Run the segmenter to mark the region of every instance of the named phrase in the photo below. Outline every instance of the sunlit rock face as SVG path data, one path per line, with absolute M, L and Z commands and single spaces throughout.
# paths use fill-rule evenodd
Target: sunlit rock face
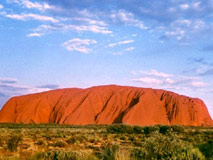
M 142 125 L 140 126 L 160 124 L 165 125 L 205 126 L 212 126 L 213 122 L 203 101 L 199 99 L 183 96 L 169 91 L 143 88 L 130 87 L 124 86 L 109 85 L 107 86 L 99 86 L 86 89 L 73 88 L 69 89 L 61 89 L 35 94 L 33 94 L 11 98 L 4 106 L 0 112 L 0 122 L 15 123 L 47 123 L 70 124 L 80 125 L 95 124 L 107 124 L 122 123 L 132 125 Z

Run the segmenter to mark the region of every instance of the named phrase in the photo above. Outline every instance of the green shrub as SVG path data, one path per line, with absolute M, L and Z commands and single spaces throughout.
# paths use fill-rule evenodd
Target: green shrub
M 21 136 L 17 135 L 12 136 L 9 140 L 8 138 L 7 146 L 7 149 L 12 152 L 17 151 L 18 144 L 20 143 L 22 139 L 21 140 Z
M 156 126 L 146 126 L 148 127 L 144 127 L 143 130 L 145 134 L 149 134 L 153 132 L 158 131 L 160 129 Z
M 63 148 L 64 147 L 67 145 L 64 141 L 57 141 L 53 144 L 52 145 L 52 146 L 57 147 Z
M 43 137 L 45 137 L 47 141 L 50 141 L 52 139 L 51 135 L 47 134 L 43 135 Z
M 133 126 L 133 132 L 136 134 L 142 134 L 144 131 L 142 127 L 137 126 Z
M 187 155 L 186 153 L 187 156 L 181 159 L 186 160 L 184 159 L 189 160 L 205 160 L 205 158 L 202 154 L 198 148 L 190 148 L 186 151 Z
M 58 138 L 65 138 L 67 136 L 61 133 L 56 133 L 58 134 L 55 134 L 51 137 Z
M 213 140 L 209 140 L 208 142 L 200 145 L 199 147 L 200 151 L 204 154 L 207 159 L 213 159 Z
M 143 145 L 143 143 L 135 139 L 133 142 L 134 146 L 142 147 Z
M 86 139 L 84 135 L 81 135 L 73 137 L 77 140 L 76 141 L 81 143 L 85 141 L 85 139 Z
M 179 133 L 183 133 L 185 130 L 186 129 L 182 126 L 175 125 L 171 126 L 172 130 Z
M 32 157 L 27 160 L 79 160 L 77 159 L 78 157 L 77 153 L 73 152 L 68 152 L 57 150 L 52 150 L 52 151 L 37 153 Z
M 33 156 L 27 159 L 28 160 L 98 160 L 98 159 L 94 154 L 81 152 L 66 151 L 60 150 L 53 150 L 51 151 L 45 152 L 41 152 L 37 153 Z
M 76 139 L 74 137 L 72 137 L 70 138 L 66 141 L 68 144 L 75 144 L 76 143 Z
M 176 137 L 170 136 L 165 136 L 161 134 L 155 134 L 148 138 L 145 142 L 144 148 L 146 151 L 146 158 L 149 159 L 154 159 L 175 160 L 202 160 L 205 158 L 204 157 L 200 151 L 196 148 L 194 148 L 185 142 L 184 142 L 180 140 Z
M 168 126 L 159 126 L 159 133 L 164 134 L 166 134 L 169 130 L 170 127 Z
M 130 156 L 130 160 L 141 160 L 146 159 L 146 153 L 143 148 L 137 149 L 139 148 L 135 148 L 131 151 Z
M 120 140 L 125 140 L 127 138 L 123 135 L 121 135 L 120 138 Z
M 96 156 L 101 160 L 116 160 L 116 154 L 119 152 L 120 148 L 118 145 L 107 145 L 109 146 L 104 146 L 102 150 L 100 152 L 96 152 Z
M 43 145 L 44 144 L 43 140 L 39 140 L 35 143 L 38 145 Z
M 130 141 L 134 141 L 135 139 L 135 137 L 133 136 L 131 136 L 128 138 Z
M 0 147 L 4 146 L 3 145 L 3 138 L 0 137 Z
M 68 144 L 75 144 L 76 143 L 76 139 L 74 137 L 72 137 L 70 138 L 66 141 Z
M 92 138 L 90 139 L 89 140 L 90 143 L 95 143 L 97 141 L 93 138 Z
M 107 128 L 107 132 L 110 133 L 118 134 L 125 133 L 131 134 L 134 133 L 133 127 L 128 125 L 109 125 Z
M 68 144 L 74 144 L 78 142 L 81 143 L 85 140 L 85 137 L 81 135 L 77 136 L 75 135 L 71 137 L 66 141 Z

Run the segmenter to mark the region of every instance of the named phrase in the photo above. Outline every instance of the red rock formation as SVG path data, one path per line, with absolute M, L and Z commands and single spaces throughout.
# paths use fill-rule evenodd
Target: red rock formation
M 150 125 L 161 124 L 168 125 L 175 124 L 180 125 L 199 126 L 203 125 L 205 126 L 213 124 L 212 120 L 204 103 L 200 99 L 192 98 L 176 94 L 172 92 L 161 90 L 119 86 L 112 85 L 110 86 L 102 86 L 85 89 L 80 89 L 76 88 L 55 90 L 41 93 L 11 98 L 5 105 L 0 112 L 0 122 L 19 123 L 48 123 L 71 124 L 80 124 L 84 125 L 89 124 L 104 124 L 123 123 L 133 125 Z

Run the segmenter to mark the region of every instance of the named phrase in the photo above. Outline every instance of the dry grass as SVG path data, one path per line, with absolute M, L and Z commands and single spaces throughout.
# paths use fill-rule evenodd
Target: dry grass
M 63 156 L 75 156 L 79 159 L 86 159 L 90 160 L 95 159 L 113 160 L 112 157 L 117 160 L 126 160 L 130 159 L 131 155 L 135 155 L 131 159 L 136 159 L 142 154 L 149 154 L 147 153 L 143 153 L 144 147 L 149 143 L 153 145 L 155 140 L 151 139 L 152 137 L 156 138 L 157 135 L 167 140 L 169 137 L 173 137 L 179 142 L 188 145 L 196 148 L 193 152 L 200 154 L 199 148 L 202 151 L 202 144 L 205 152 L 206 152 L 205 147 L 211 149 L 213 140 L 213 128 L 209 128 L 181 127 L 177 126 L 171 127 L 166 126 L 142 127 L 135 127 L 115 125 L 111 126 L 75 126 L 47 124 L 41 125 L 28 125 L 0 124 L 0 160 L 18 160 L 22 159 L 35 160 L 44 158 L 45 159 L 51 155 L 56 155 L 63 158 Z M 210 158 L 213 154 L 205 153 L 202 154 L 209 154 Z M 44 155 L 44 153 L 48 154 L 50 155 Z

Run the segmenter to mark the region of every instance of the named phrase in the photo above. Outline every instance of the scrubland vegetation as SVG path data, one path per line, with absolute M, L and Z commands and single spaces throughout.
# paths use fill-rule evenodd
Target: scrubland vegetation
M 85 126 L 58 125 L 54 124 L 29 125 L 19 124 L 0 124 L 0 159 L 3 160 L 78 160 L 157 160 L 205 160 L 203 159 L 213 160 L 213 128 L 201 127 L 166 126 L 153 126 L 145 127 L 122 125 L 105 125 L 97 126 L 93 125 Z

